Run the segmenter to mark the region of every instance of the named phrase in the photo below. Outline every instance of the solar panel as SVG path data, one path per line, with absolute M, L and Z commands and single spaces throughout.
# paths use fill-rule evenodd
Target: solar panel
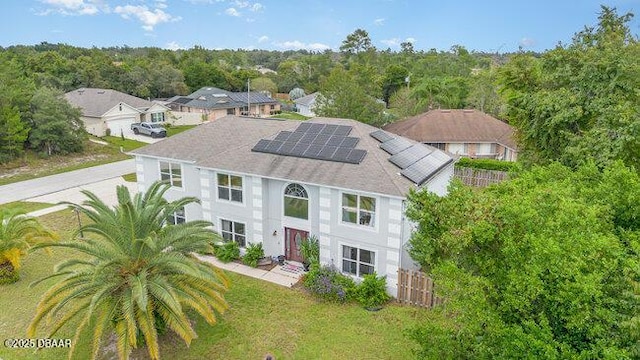
M 297 144 L 298 143 L 293 142 L 289 142 L 287 141 L 280 147 L 279 152 L 280 154 L 287 155 L 292 155 L 293 149 Z
M 316 134 L 321 132 L 325 126 L 325 124 L 323 124 L 313 123 L 308 130 L 305 131 L 308 133 L 314 133 Z
M 325 145 L 331 136 L 328 134 L 321 133 L 317 135 L 317 137 L 311 142 L 314 144 Z
M 353 148 L 357 144 L 359 140 L 358 138 L 350 137 L 345 137 L 341 144 L 339 145 L 342 147 L 346 147 Z
M 283 131 L 279 133 L 274 140 L 281 141 L 287 141 L 287 140 L 292 133 L 292 132 L 287 131 Z
M 338 127 L 338 125 L 328 124 L 327 124 L 321 133 L 324 134 L 333 135 L 335 131 Z
M 390 157 L 388 160 L 403 170 L 419 160 L 432 153 L 432 150 L 420 144 L 414 144 L 414 145 Z
M 429 155 L 421 159 L 407 168 L 401 171 L 401 174 L 417 184 L 420 185 L 426 181 L 444 166 L 453 161 L 446 154 L 439 152 L 442 154 Z
M 366 150 L 356 149 L 352 149 L 346 159 L 347 162 L 357 164 L 361 162 L 364 158 L 366 154 Z
M 354 149 L 360 138 L 345 136 L 350 133 L 352 127 L 332 124 L 310 123 L 302 123 L 293 131 L 282 131 L 276 135 L 273 140 L 262 139 L 251 149 L 254 151 L 288 156 L 292 156 L 316 159 L 352 163 L 356 164 L 361 162 L 366 155 L 366 151 L 361 149 Z
M 351 126 L 338 125 L 336 129 L 333 134 L 336 135 L 341 135 L 345 136 L 349 134 L 351 132 L 352 128 Z
M 325 145 L 318 155 L 318 157 L 324 160 L 331 160 L 332 157 L 335 152 L 338 148 L 334 146 L 331 146 Z
M 352 149 L 350 148 L 342 147 L 338 147 L 331 160 L 335 161 L 346 162 L 346 160 L 349 154 Z
M 340 146 L 345 137 L 345 136 L 344 136 L 335 135 L 331 136 L 327 143 L 327 145 L 336 146 Z
M 252 149 L 252 151 L 264 152 L 266 149 L 270 142 L 270 140 L 260 139 L 258 142 Z
M 304 152 L 303 156 L 306 157 L 312 158 L 316 158 L 318 154 L 319 154 L 323 147 L 324 146 L 318 145 L 310 145 L 306 151 Z
M 302 157 L 302 156 L 309 146 L 309 144 L 305 143 L 299 143 L 292 149 L 291 154 L 293 156 L 295 156 Z
M 280 141 L 273 140 L 268 145 L 267 144 L 266 151 L 274 153 L 277 153 L 277 150 L 282 146 L 284 142 Z
M 411 143 L 401 138 L 395 138 L 393 139 L 385 142 L 380 145 L 381 148 L 392 155 L 394 155 L 407 148 L 411 146 Z
M 393 139 L 395 138 L 382 130 L 378 130 L 371 133 L 370 134 L 372 137 L 381 142 L 385 142 Z
M 304 133 L 305 132 L 310 128 L 312 124 L 307 122 L 302 122 L 295 131 L 296 132 L 300 132 Z

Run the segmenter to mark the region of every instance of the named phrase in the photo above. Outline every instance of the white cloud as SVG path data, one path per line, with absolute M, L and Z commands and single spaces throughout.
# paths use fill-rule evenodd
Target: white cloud
M 230 16 L 239 17 L 242 15 L 234 8 L 232 7 L 225 10 L 225 14 L 229 15 Z
M 168 7 L 167 3 L 166 5 L 166 0 L 156 0 L 156 3 L 155 7 L 160 9 L 164 9 Z
M 38 14 L 41 15 L 47 15 L 51 13 L 58 13 L 64 15 L 94 15 L 101 11 L 108 12 L 109 10 L 108 6 L 104 4 L 101 0 L 40 0 L 40 2 L 50 7 Z
M 186 48 L 180 45 L 175 41 L 170 41 L 172 42 L 167 43 L 164 48 L 166 49 L 175 51 L 176 50 L 181 50 L 186 49 Z
M 269 38 L 269 37 L 265 35 L 264 35 L 258 38 L 258 40 L 259 43 L 262 43 L 270 39 Z
M 151 10 L 145 6 L 141 5 L 141 6 L 126 5 L 124 6 L 117 6 L 114 10 L 115 13 L 120 14 L 122 18 L 129 19 L 132 17 L 136 18 L 143 24 L 142 28 L 147 31 L 153 31 L 154 27 L 159 24 L 169 22 L 178 21 L 182 19 L 179 17 L 175 17 L 167 13 L 160 9 Z
M 374 20 L 374 25 L 379 26 L 385 25 L 384 24 L 385 19 L 383 18 L 379 18 Z
M 379 41 L 382 43 L 390 47 L 396 47 L 400 45 L 401 40 L 398 38 L 392 38 L 390 39 L 386 39 Z
M 399 47 L 402 42 L 416 43 L 416 39 L 412 37 L 409 37 L 403 40 L 399 38 L 395 37 L 397 38 L 394 38 L 382 40 L 380 42 L 388 46 L 389 47 Z
M 285 50 L 299 50 L 301 49 L 317 51 L 322 51 L 331 48 L 328 45 L 320 43 L 311 43 L 307 44 L 296 40 L 293 41 L 287 41 L 280 43 L 275 43 L 276 46 Z
M 257 12 L 263 9 L 265 7 L 260 3 L 256 3 L 251 6 L 251 11 L 256 12 Z
M 250 2 L 248 1 L 243 1 L 237 0 L 234 2 L 235 6 L 236 6 L 240 8 L 245 8 L 250 6 Z
M 536 40 L 531 38 L 525 37 L 520 40 L 519 45 L 526 48 L 528 47 L 532 47 L 536 45 Z

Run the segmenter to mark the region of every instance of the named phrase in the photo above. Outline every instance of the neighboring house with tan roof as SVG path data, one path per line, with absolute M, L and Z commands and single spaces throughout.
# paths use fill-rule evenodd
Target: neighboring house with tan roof
M 166 100 L 166 105 L 171 109 L 174 116 L 179 119 L 190 119 L 195 117 L 200 121 L 211 121 L 229 115 L 249 115 L 261 117 L 273 115 L 279 113 L 281 109 L 278 101 L 260 92 L 232 92 L 213 87 L 203 87 L 189 95 L 183 96 L 175 96 Z
M 473 158 L 489 158 L 508 161 L 517 161 L 517 147 L 514 136 L 515 133 L 513 127 L 481 111 L 468 109 L 462 110 L 445 110 L 437 109 L 384 126 L 384 130 L 433 146 L 450 153 Z
M 82 113 L 81 118 L 88 133 L 97 136 L 105 136 L 108 128 L 112 135 L 119 136 L 121 132 L 125 134 L 131 133 L 131 124 L 141 122 L 164 122 L 167 117 L 168 108 L 162 104 L 156 103 L 111 89 L 87 88 L 82 88 L 65 93 L 65 98 L 71 105 L 80 109 Z
M 395 295 L 398 268 L 416 268 L 405 248 L 411 232 L 411 225 L 404 215 L 406 196 L 411 189 L 424 188 L 443 196 L 453 174 L 453 158 L 440 150 L 397 136 L 354 120 L 326 118 L 315 118 L 304 122 L 271 118 L 267 119 L 227 116 L 145 147 L 134 150 L 139 191 L 144 191 L 155 181 L 163 179 L 173 185 L 165 196 L 171 200 L 185 196 L 196 196 L 202 204 L 191 204 L 174 215 L 173 222 L 200 219 L 211 221 L 226 241 L 237 241 L 242 248 L 252 243 L 262 243 L 266 256 L 285 255 L 288 260 L 301 261 L 300 241 L 313 234 L 319 238 L 321 263 L 334 265 L 343 272 L 357 278 L 372 272 L 387 277 L 388 293 Z

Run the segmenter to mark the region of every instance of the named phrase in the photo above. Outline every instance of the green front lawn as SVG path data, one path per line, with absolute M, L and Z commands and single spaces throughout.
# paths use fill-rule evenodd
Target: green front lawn
M 31 202 L 21 201 L 12 202 L 0 205 L 0 210 L 8 210 L 10 211 L 21 210 L 27 213 L 38 210 L 54 206 L 54 204 L 47 203 Z
M 276 118 L 294 120 L 306 120 L 310 118 L 310 117 L 305 116 L 295 112 L 282 112 L 282 113 L 271 116 L 272 118 Z
M 112 145 L 118 148 L 122 147 L 125 152 L 126 152 L 148 145 L 148 143 L 138 141 L 125 138 L 124 141 L 121 137 L 113 136 L 106 136 L 99 139 L 107 142 Z
M 177 126 L 172 126 L 168 128 L 167 129 L 167 137 L 172 136 L 180 133 L 193 128 L 197 126 L 198 125 L 181 125 Z
M 379 312 L 368 312 L 356 304 L 344 305 L 318 302 L 300 289 L 290 289 L 278 285 L 232 273 L 228 273 L 233 285 L 226 296 L 231 308 L 220 317 L 218 325 L 210 326 L 203 320 L 193 315 L 198 338 L 194 340 L 189 348 L 176 336 L 169 334 L 160 339 L 162 359 L 262 359 L 269 352 L 277 359 L 410 359 L 415 345 L 405 337 L 404 330 L 423 320 L 427 310 L 390 304 Z M 26 329 L 35 311 L 36 305 L 41 295 L 54 281 L 29 289 L 29 283 L 51 273 L 53 265 L 74 255 L 71 251 L 56 249 L 49 256 L 43 251 L 36 252 L 25 259 L 20 279 L 17 283 L 0 287 L 0 308 L 8 311 L 0 311 L 0 338 L 24 338 Z M 66 358 L 66 349 L 33 351 L 8 349 L 0 346 L 0 359 L 57 359 Z M 78 226 L 75 215 L 68 211 L 60 211 L 40 218 L 45 225 L 60 232 L 65 237 Z M 79 359 L 87 358 L 88 339 L 81 339 Z M 64 328 L 55 338 L 73 337 L 74 328 Z M 146 359 L 146 350 L 138 349 L 131 358 Z M 45 337 L 46 333 L 39 331 L 36 336 Z

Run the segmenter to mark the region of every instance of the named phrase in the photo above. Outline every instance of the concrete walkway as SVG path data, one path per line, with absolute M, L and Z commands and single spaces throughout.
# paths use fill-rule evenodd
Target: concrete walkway
M 302 273 L 293 273 L 282 270 L 281 266 L 275 266 L 272 270 L 268 271 L 262 269 L 254 268 L 241 264 L 233 262 L 229 263 L 223 263 L 213 256 L 197 255 L 197 258 L 203 261 L 210 263 L 219 268 L 254 278 L 274 283 L 287 287 L 291 287 L 298 282 L 302 275 Z

